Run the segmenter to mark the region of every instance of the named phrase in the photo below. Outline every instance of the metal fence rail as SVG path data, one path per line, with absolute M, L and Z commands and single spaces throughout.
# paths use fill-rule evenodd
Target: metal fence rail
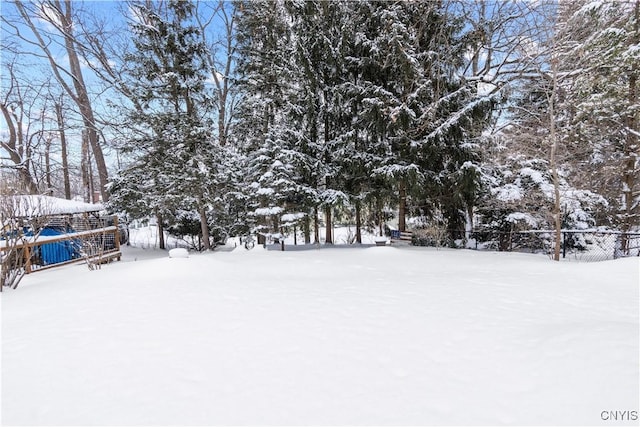
M 640 233 L 634 232 L 605 231 L 599 230 L 562 230 L 560 251 L 562 259 L 590 262 L 636 256 L 640 256 Z M 476 250 L 490 250 L 540 253 L 552 257 L 555 247 L 555 230 L 537 230 L 513 232 L 503 232 L 492 230 L 479 230 L 470 234 Z

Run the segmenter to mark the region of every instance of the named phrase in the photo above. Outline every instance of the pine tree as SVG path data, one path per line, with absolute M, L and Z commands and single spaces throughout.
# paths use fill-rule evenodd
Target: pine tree
M 216 147 L 211 143 L 208 113 L 210 102 L 205 91 L 204 83 L 206 79 L 205 47 L 196 27 L 190 21 L 195 8 L 191 2 L 170 0 L 166 3 L 132 3 L 135 19 L 132 25 L 135 51 L 126 56 L 131 65 L 129 85 L 130 94 L 138 100 L 140 107 L 130 112 L 130 119 L 135 127 L 132 131 L 132 138 L 122 147 L 124 152 L 134 156 L 131 164 L 120 173 L 115 188 L 126 192 L 125 187 L 146 188 L 141 194 L 149 208 L 158 216 L 158 224 L 162 227 L 163 219 L 180 209 L 194 212 L 199 217 L 204 250 L 210 248 L 209 229 L 207 217 L 207 200 L 211 199 L 212 178 L 220 161 Z
M 333 244 L 332 225 L 334 210 L 346 204 L 348 198 L 343 189 L 341 158 L 350 131 L 351 117 L 345 108 L 344 95 L 339 89 L 346 77 L 345 59 L 348 55 L 346 42 L 352 25 L 347 14 L 347 4 L 340 2 L 308 1 L 303 3 L 292 3 L 289 8 L 293 21 L 292 29 L 295 35 L 296 54 L 295 58 L 299 68 L 300 82 L 299 95 L 292 101 L 298 106 L 294 111 L 302 113 L 289 115 L 304 129 L 304 139 L 298 141 L 295 148 L 306 160 L 308 165 L 315 160 L 315 171 L 311 174 L 305 174 L 304 184 L 309 193 L 315 191 L 317 200 L 313 214 L 317 228 L 317 209 L 323 210 L 325 223 L 325 243 Z M 310 168 L 306 166 L 305 171 L 310 172 Z
M 277 2 L 243 3 L 239 23 L 241 50 L 240 68 L 244 83 L 244 139 L 254 183 L 261 182 L 262 205 L 269 203 L 284 209 L 275 187 L 266 185 L 264 173 L 275 164 L 286 163 L 273 157 L 279 151 L 296 160 L 295 167 L 286 174 L 290 194 L 296 193 L 313 212 L 306 211 L 318 223 L 318 209 L 322 209 L 327 226 L 326 243 L 332 243 L 331 220 L 335 207 L 355 207 L 358 236 L 363 205 L 370 205 L 380 221 L 387 205 L 400 205 L 400 226 L 404 228 L 407 199 L 422 200 L 431 199 L 434 206 L 448 205 L 452 218 L 460 216 L 458 211 L 473 198 L 477 180 L 471 167 L 461 174 L 457 170 L 473 158 L 469 144 L 464 144 L 468 132 L 478 127 L 474 120 L 486 120 L 485 107 L 490 102 L 473 91 L 475 83 L 463 82 L 459 74 L 464 47 L 456 33 L 457 29 L 437 4 L 400 2 L 335 3 L 316 1 L 284 3 Z M 451 202 L 443 195 L 463 188 L 470 196 Z M 271 172 L 267 176 L 282 176 Z
M 241 151 L 245 154 L 244 173 L 247 209 L 256 221 L 253 229 L 259 232 L 259 243 L 264 243 L 264 234 L 279 231 L 279 218 L 286 210 L 284 205 L 295 191 L 298 173 L 293 166 L 289 155 L 292 145 L 290 137 L 288 113 L 296 79 L 290 28 L 287 22 L 288 16 L 282 1 L 263 1 L 259 2 L 243 2 L 238 5 L 238 39 L 240 56 L 238 62 L 239 84 L 244 96 L 236 129 Z
M 475 82 L 466 82 L 460 74 L 465 45 L 458 34 L 459 28 L 437 3 L 423 2 L 373 2 L 367 12 L 369 21 L 363 26 L 367 32 L 363 37 L 368 52 L 363 56 L 366 73 L 364 77 L 366 90 L 364 109 L 371 120 L 372 137 L 386 147 L 384 151 L 374 148 L 374 152 L 384 153 L 381 163 L 373 172 L 396 189 L 395 203 L 399 206 L 399 229 L 404 230 L 408 199 L 422 206 L 422 213 L 430 213 L 426 206 L 443 208 L 452 224 L 460 215 L 459 210 L 464 207 L 463 200 L 447 198 L 448 194 L 467 188 L 471 195 L 476 181 L 469 167 L 462 175 L 457 171 L 474 157 L 467 139 L 479 122 L 486 122 L 490 99 L 477 93 Z

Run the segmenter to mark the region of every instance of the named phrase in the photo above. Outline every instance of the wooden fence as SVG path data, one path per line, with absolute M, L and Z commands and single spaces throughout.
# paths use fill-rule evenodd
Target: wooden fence
M 18 257 L 12 264 L 24 267 L 24 271 L 28 274 L 33 272 L 40 271 L 53 267 L 84 261 L 91 265 L 101 264 L 115 259 L 120 260 L 121 256 L 119 231 L 117 225 L 83 231 L 67 233 L 55 236 L 47 236 L 25 237 L 9 245 L 0 245 L 0 252 L 11 252 L 13 257 Z

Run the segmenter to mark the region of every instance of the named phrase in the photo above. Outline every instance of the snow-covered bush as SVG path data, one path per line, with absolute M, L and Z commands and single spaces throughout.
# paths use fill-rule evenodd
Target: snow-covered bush
M 554 228 L 552 213 L 555 195 L 551 173 L 547 161 L 540 159 L 527 159 L 523 156 L 509 156 L 506 163 L 490 171 L 491 181 L 490 197 L 483 202 L 477 212 L 481 217 L 482 225 L 488 228 L 505 232 Z M 576 188 L 570 184 L 566 174 L 560 173 L 559 178 L 562 229 L 585 229 L 595 226 L 598 213 L 607 207 L 607 202 L 602 196 L 587 190 Z
M 429 227 L 423 228 L 413 231 L 411 243 L 415 246 L 423 246 L 442 247 L 451 245 L 451 241 L 449 238 L 446 227 L 431 226 Z
M 412 245 L 417 246 L 430 246 L 434 247 L 453 246 L 453 241 L 448 232 L 446 220 L 439 210 L 434 213 L 433 218 L 427 218 L 426 216 L 410 217 L 407 222 L 413 232 L 412 237 Z

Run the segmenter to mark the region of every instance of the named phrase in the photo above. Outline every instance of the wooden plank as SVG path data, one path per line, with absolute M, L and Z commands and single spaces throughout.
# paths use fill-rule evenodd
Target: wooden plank
M 46 270 L 57 267 L 77 263 L 86 262 L 88 258 L 82 257 L 74 259 L 54 264 L 44 265 L 46 266 L 40 266 L 31 270 L 32 273 L 41 271 Z M 89 257 L 89 262 L 94 262 L 99 259 L 101 264 L 115 258 L 120 262 L 122 254 L 120 251 L 115 252 L 111 252 L 105 253 L 101 256 L 97 256 Z
M 114 258 L 117 258 L 118 262 L 120 260 L 122 253 L 119 251 L 114 251 L 106 253 L 99 255 L 97 255 L 86 258 L 80 258 L 80 260 L 86 260 L 92 262 L 98 262 L 102 264 L 110 261 Z

